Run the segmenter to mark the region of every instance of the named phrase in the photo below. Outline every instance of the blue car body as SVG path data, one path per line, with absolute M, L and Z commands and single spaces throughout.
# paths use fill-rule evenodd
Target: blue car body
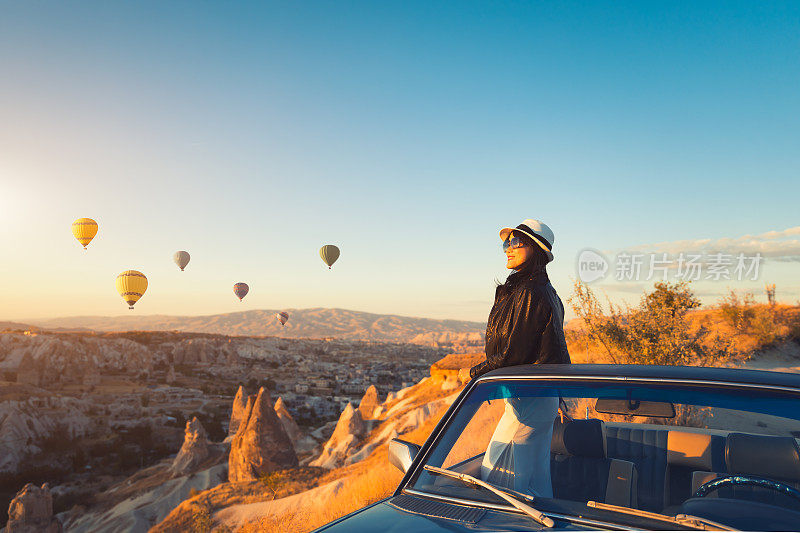
M 404 478 L 392 496 L 370 505 L 319 528 L 318 532 L 341 533 L 393 532 L 410 533 L 516 531 L 611 529 L 689 530 L 698 528 L 675 523 L 666 523 L 640 516 L 586 512 L 586 502 L 553 504 L 544 512 L 555 521 L 553 528 L 545 527 L 532 518 L 508 506 L 441 496 L 414 489 L 411 482 L 419 476 L 423 465 L 459 409 L 481 383 L 496 381 L 514 383 L 541 380 L 563 383 L 596 383 L 598 387 L 616 383 L 658 387 L 679 386 L 695 397 L 711 397 L 717 394 L 741 403 L 753 402 L 757 411 L 760 400 L 767 407 L 777 405 L 776 409 L 800 411 L 800 375 L 785 373 L 715 368 L 599 365 L 538 365 L 499 369 L 471 382 L 447 411 L 406 470 Z M 732 519 L 740 529 L 778 530 L 797 529 L 800 525 L 800 511 L 789 510 L 776 514 L 760 503 L 743 502 L 740 506 L 728 506 L 721 516 Z

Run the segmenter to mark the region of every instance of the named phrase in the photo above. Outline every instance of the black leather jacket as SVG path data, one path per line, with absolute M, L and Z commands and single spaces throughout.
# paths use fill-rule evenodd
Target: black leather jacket
M 474 378 L 497 368 L 522 364 L 571 363 L 563 330 L 564 306 L 550 282 L 544 267 L 538 267 L 530 271 L 513 273 L 505 284 L 497 287 L 494 304 L 490 313 L 487 326 L 485 345 L 486 360 L 470 369 L 470 376 Z

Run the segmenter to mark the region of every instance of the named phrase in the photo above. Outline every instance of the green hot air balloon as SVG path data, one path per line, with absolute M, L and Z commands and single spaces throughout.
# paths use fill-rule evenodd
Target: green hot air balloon
M 334 245 L 329 244 L 323 246 L 320 250 L 320 256 L 330 269 L 340 256 L 340 251 L 338 247 Z
M 184 269 L 188 264 L 190 260 L 190 254 L 185 251 L 177 251 L 173 257 L 174 261 L 179 267 L 182 272 Z

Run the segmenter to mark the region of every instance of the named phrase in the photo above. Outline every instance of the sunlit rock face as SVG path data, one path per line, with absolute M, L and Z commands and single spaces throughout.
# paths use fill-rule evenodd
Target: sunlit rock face
M 53 516 L 53 506 L 51 493 L 47 483 L 39 487 L 29 483 L 20 491 L 10 503 L 8 512 L 9 518 L 5 531 L 9 533 L 59 533 L 63 530 L 59 520 Z
M 269 391 L 262 387 L 232 440 L 229 458 L 229 481 L 234 482 L 255 480 L 272 471 L 298 466 L 298 460 L 291 441 L 274 409 Z
M 179 475 L 188 473 L 202 463 L 210 454 L 209 445 L 206 431 L 196 416 L 194 417 L 186 423 L 184 442 L 171 467 L 174 474 Z
M 228 433 L 229 437 L 233 437 L 237 432 L 242 422 L 245 418 L 249 409 L 247 403 L 249 398 L 245 393 L 243 386 L 239 386 L 239 387 L 233 401 L 231 416 L 229 424 Z
M 354 451 L 361 439 L 367 433 L 367 427 L 358 409 L 353 408 L 352 404 L 348 403 L 341 415 L 332 436 L 326 443 L 320 456 L 309 464 L 313 466 L 318 466 L 326 468 L 334 468 L 342 465 L 350 453 Z
M 301 437 L 302 433 L 299 427 L 296 423 L 286 407 L 281 397 L 279 397 L 274 406 L 274 409 L 290 439 L 295 446 Z
M 375 409 L 379 406 L 378 393 L 377 388 L 372 384 L 365 392 L 364 396 L 360 400 L 358 409 L 363 419 L 368 420 L 374 418 Z

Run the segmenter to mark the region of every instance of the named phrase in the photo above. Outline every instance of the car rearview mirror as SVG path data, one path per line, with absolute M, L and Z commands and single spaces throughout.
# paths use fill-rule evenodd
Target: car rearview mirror
M 629 399 L 598 398 L 595 405 L 595 411 L 599 413 L 635 416 L 640 416 L 666 418 L 674 418 L 676 414 L 673 403 L 665 402 Z
M 419 446 L 415 444 L 395 438 L 389 442 L 388 456 L 389 462 L 404 473 L 408 470 L 420 450 Z

